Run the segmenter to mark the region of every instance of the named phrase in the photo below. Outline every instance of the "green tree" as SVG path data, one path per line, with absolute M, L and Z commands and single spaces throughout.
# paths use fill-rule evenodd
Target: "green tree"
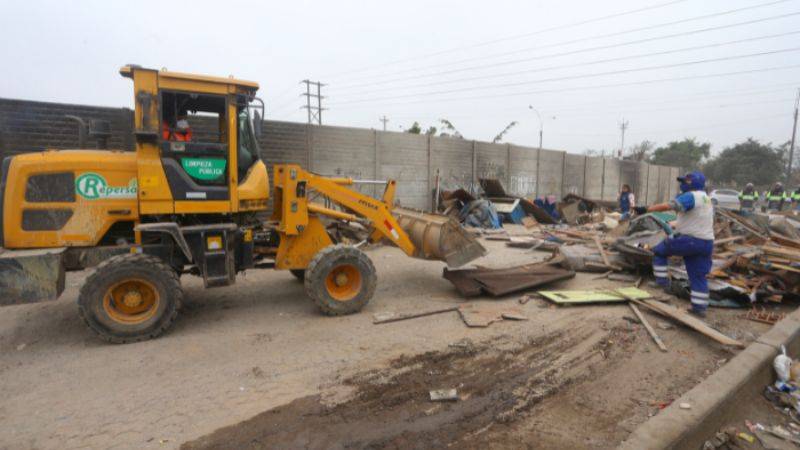
M 514 127 L 519 123 L 516 121 L 512 121 L 499 133 L 496 135 L 492 141 L 492 143 L 497 143 L 501 142 L 504 136 Z
M 716 183 L 734 185 L 738 187 L 750 182 L 758 186 L 768 186 L 782 178 L 784 170 L 784 151 L 779 147 L 775 147 L 770 144 L 763 144 L 749 137 L 747 140 L 726 148 L 715 158 L 711 160 L 705 165 L 704 170 L 707 177 Z
M 405 130 L 405 132 L 413 134 L 421 134 L 422 130 L 420 125 L 416 120 L 410 127 Z
M 692 170 L 699 168 L 703 159 L 709 157 L 711 145 L 710 143 L 698 143 L 695 138 L 685 138 L 684 140 L 670 142 L 667 146 L 657 148 L 654 152 L 650 160 L 653 164 L 679 167 Z
M 629 153 L 622 158 L 625 160 L 638 161 L 636 162 L 646 161 L 650 158 L 650 154 L 655 146 L 654 142 L 647 140 L 643 140 L 642 142 L 633 146 L 629 148 Z

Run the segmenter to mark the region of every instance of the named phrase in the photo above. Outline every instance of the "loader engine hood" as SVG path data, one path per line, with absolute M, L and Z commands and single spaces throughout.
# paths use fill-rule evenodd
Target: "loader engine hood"
M 136 153 L 130 152 L 95 150 L 50 150 L 42 152 L 18 154 L 4 161 L 2 169 L 2 201 L 7 208 L 2 208 L 2 246 L 7 249 L 23 249 L 86 246 L 96 246 L 115 222 L 135 222 L 138 218 L 138 185 Z

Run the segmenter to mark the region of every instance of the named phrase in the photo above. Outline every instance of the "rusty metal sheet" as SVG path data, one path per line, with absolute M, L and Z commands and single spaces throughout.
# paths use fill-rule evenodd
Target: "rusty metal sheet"
M 445 269 L 443 274 L 444 278 L 449 280 L 464 297 L 470 297 L 479 295 L 483 292 L 496 297 L 558 281 L 574 277 L 575 272 L 548 264 L 538 263 L 500 269 L 477 269 L 451 270 Z

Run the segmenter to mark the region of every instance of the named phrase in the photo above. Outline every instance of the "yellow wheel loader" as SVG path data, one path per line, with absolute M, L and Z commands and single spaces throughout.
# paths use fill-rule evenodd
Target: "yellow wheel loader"
M 79 291 L 79 312 L 89 327 L 103 339 L 119 344 L 160 336 L 176 319 L 183 296 L 179 277 L 186 273 L 201 276 L 206 287 L 229 286 L 243 270 L 269 268 L 287 270 L 303 281 L 306 293 L 325 315 L 356 313 L 366 305 L 376 290 L 376 272 L 368 256 L 357 247 L 338 243 L 331 229 L 345 222 L 356 223 L 368 232 L 370 243 L 386 239 L 410 256 L 441 260 L 458 267 L 486 253 L 482 246 L 450 219 L 394 206 L 395 181 L 388 180 L 381 200 L 349 188 L 358 180 L 320 176 L 291 163 L 274 166 L 272 187 L 255 138 L 261 127 L 263 104 L 256 96 L 258 84 L 246 81 L 147 69 L 132 64 L 119 69 L 122 76 L 133 79 L 135 152 L 104 150 L 65 150 L 23 154 L 3 159 L 0 182 L 0 304 L 19 304 L 58 298 L 64 288 L 65 272 L 94 268 Z M 272 216 L 267 215 L 272 190 Z

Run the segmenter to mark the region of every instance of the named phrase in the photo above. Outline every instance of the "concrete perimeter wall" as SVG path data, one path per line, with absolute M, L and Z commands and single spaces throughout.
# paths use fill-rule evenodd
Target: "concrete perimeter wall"
M 572 154 L 562 151 L 451 138 L 333 126 L 315 126 L 292 122 L 266 121 L 260 140 L 263 160 L 270 166 L 275 163 L 295 163 L 323 175 L 348 176 L 358 179 L 394 179 L 398 181 L 397 200 L 405 206 L 429 210 L 432 203 L 432 194 L 438 178 L 442 190 L 460 188 L 475 191 L 479 178 L 498 178 L 509 193 L 530 198 L 551 195 L 560 198 L 569 193 L 594 199 L 615 200 L 623 183 L 631 185 L 640 204 L 664 201 L 676 194 L 679 169 L 629 161 Z M 6 156 L 18 153 L 51 149 L 78 148 L 77 126 L 65 115 L 75 115 L 83 118 L 108 120 L 112 126 L 111 148 L 134 150 L 131 109 L 0 99 L 0 155 Z M 359 187 L 365 193 L 378 194 L 381 189 L 370 185 Z M 194 123 L 195 128 L 202 128 L 203 124 Z

